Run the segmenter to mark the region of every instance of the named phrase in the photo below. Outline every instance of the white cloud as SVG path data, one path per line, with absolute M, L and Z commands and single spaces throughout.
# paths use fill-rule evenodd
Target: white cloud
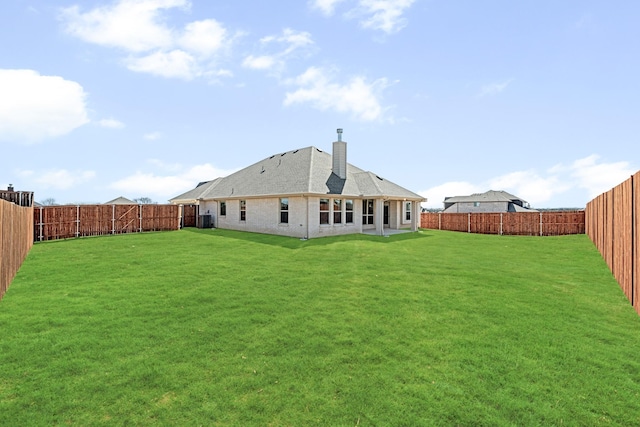
M 388 34 L 391 34 L 399 31 L 406 26 L 406 19 L 402 16 L 405 12 L 414 2 L 414 0 L 360 0 L 359 5 L 366 17 L 360 21 L 363 28 L 368 28 L 376 30 L 380 30 Z
M 582 207 L 590 200 L 618 185 L 630 177 L 635 172 L 627 161 L 609 163 L 599 162 L 600 156 L 592 155 L 575 161 L 568 166 L 560 164 L 541 172 L 532 169 L 512 172 L 475 183 L 463 182 L 449 182 L 435 186 L 419 193 L 429 199 L 423 206 L 433 208 L 442 208 L 445 196 L 461 196 L 485 192 L 489 190 L 503 190 L 513 194 L 529 202 L 532 207 Z M 568 202 L 565 197 L 571 194 L 573 199 Z
M 609 190 L 623 182 L 636 172 L 627 161 L 623 161 L 611 163 L 598 163 L 600 156 L 596 155 L 592 155 L 575 161 L 569 168 L 571 175 L 576 181 L 578 187 L 586 189 L 590 198 L 593 198 Z
M 361 26 L 366 29 L 380 30 L 387 34 L 396 33 L 406 26 L 405 12 L 411 7 L 415 0 L 359 0 L 348 2 L 356 4 L 343 15 L 348 19 L 359 19 Z M 313 0 L 309 3 L 312 8 L 320 10 L 326 16 L 330 16 L 334 14 L 337 4 L 345 2 L 345 0 Z
M 0 69 L 0 140 L 23 142 L 35 142 L 64 135 L 89 122 L 85 103 L 87 95 L 81 85 L 58 76 L 43 76 L 32 70 L 6 70 Z
M 48 170 L 37 174 L 33 174 L 33 182 L 40 186 L 43 189 L 48 189 L 65 190 L 92 180 L 96 175 L 94 171 L 71 171 L 64 169 L 56 169 L 52 170 Z
M 125 124 L 118 120 L 111 118 L 107 119 L 103 119 L 98 121 L 98 125 L 106 128 L 117 129 L 121 129 L 125 127 Z
M 192 22 L 186 25 L 184 32 L 180 37 L 178 41 L 179 45 L 188 51 L 195 53 L 202 57 L 209 57 L 221 50 L 225 48 L 225 43 L 228 38 L 227 30 L 220 23 L 213 19 Z
M 273 68 L 278 61 L 274 56 L 266 55 L 257 56 L 249 55 L 244 59 L 242 64 L 244 68 L 249 68 L 259 70 L 267 70 Z
M 261 39 L 261 43 L 266 44 L 275 42 L 287 45 L 282 54 L 287 55 L 300 48 L 310 45 L 314 43 L 310 33 L 302 31 L 297 31 L 289 28 L 285 28 L 280 36 L 268 36 Z
M 361 76 L 352 77 L 346 84 L 334 83 L 332 74 L 328 71 L 317 67 L 310 67 L 302 74 L 294 79 L 290 79 L 287 83 L 299 88 L 285 95 L 284 106 L 290 106 L 294 104 L 311 104 L 314 108 L 324 111 L 330 110 L 342 113 L 348 113 L 356 119 L 364 121 L 376 121 L 383 120 L 385 109 L 381 106 L 382 91 L 389 86 L 387 79 L 381 78 L 371 82 Z
M 140 57 L 132 57 L 126 60 L 127 66 L 130 70 L 138 72 L 145 72 L 150 74 L 168 78 L 178 78 L 186 80 L 190 80 L 202 74 L 198 68 L 198 64 L 194 57 L 182 50 L 174 50 L 169 52 L 158 51 L 146 56 Z
M 164 175 L 156 173 L 138 171 L 134 174 L 113 183 L 108 187 L 126 194 L 139 194 L 146 197 L 169 198 L 173 197 L 195 187 L 198 182 L 207 181 L 233 173 L 236 170 L 227 170 L 219 169 L 207 163 L 208 164 L 197 165 L 181 171 L 177 171 L 178 166 L 174 164 L 171 169 L 177 173 L 170 175 Z M 149 162 L 163 170 L 167 170 L 169 166 L 157 161 L 152 160 Z
M 489 189 L 504 190 L 516 195 L 531 203 L 529 204 L 536 205 L 549 201 L 555 196 L 569 190 L 573 185 L 567 182 L 562 182 L 559 176 L 552 174 L 545 177 L 541 176 L 534 170 L 527 170 L 509 173 L 489 180 L 487 184 Z
M 62 10 L 61 18 L 65 23 L 65 28 L 68 33 L 88 42 L 100 45 L 120 48 L 127 51 L 142 52 L 154 49 L 172 46 L 174 37 L 171 29 L 164 24 L 160 18 L 160 11 L 176 7 L 187 7 L 190 3 L 186 0 L 121 0 L 114 4 L 96 8 L 84 13 L 80 13 L 80 7 L 76 5 Z
M 284 68 L 286 60 L 295 54 L 295 52 L 308 47 L 314 44 L 310 33 L 302 31 L 297 31 L 286 27 L 279 36 L 267 36 L 260 39 L 261 48 L 265 50 L 270 46 L 276 44 L 281 48 L 276 52 L 258 55 L 259 56 L 248 55 L 244 60 L 242 65 L 247 68 L 266 70 L 273 70 L 280 71 Z
M 324 14 L 328 16 L 332 15 L 335 10 L 335 6 L 340 3 L 346 0 L 311 0 L 310 3 L 311 7 L 320 10 Z
M 504 91 L 507 87 L 514 79 L 510 79 L 503 82 L 495 83 L 491 83 L 483 86 L 478 94 L 478 97 L 482 97 L 487 96 L 496 95 Z
M 130 70 L 170 78 L 177 78 L 189 80 L 199 77 L 222 76 L 216 62 L 216 56 L 227 50 L 234 40 L 222 24 L 213 19 L 200 20 L 187 23 L 182 29 L 167 25 L 166 11 L 175 8 L 187 9 L 191 6 L 189 0 L 120 0 L 111 5 L 100 7 L 82 13 L 77 5 L 62 10 L 61 18 L 68 33 L 87 42 L 107 47 L 117 48 L 127 53 L 124 63 Z

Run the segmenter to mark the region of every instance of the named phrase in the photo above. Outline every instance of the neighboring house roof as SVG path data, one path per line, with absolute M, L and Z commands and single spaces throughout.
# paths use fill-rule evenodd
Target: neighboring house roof
M 503 202 L 512 203 L 513 209 L 517 212 L 537 212 L 533 209 L 527 208 L 528 204 L 526 201 L 516 196 L 505 191 L 500 191 L 490 190 L 484 193 L 477 193 L 467 196 L 463 196 L 445 197 L 444 202 L 446 208 L 456 203 L 466 203 L 473 202 L 486 203 Z
M 137 204 L 137 202 L 131 200 L 121 196 L 120 197 L 104 203 L 106 205 L 111 205 L 116 204 L 120 205 L 129 204 Z
M 484 193 L 475 193 L 471 195 L 467 196 L 463 196 L 445 197 L 444 203 L 474 202 L 507 202 L 520 201 L 524 203 L 527 202 L 505 191 L 500 191 L 490 190 Z
M 380 197 L 403 198 L 423 201 L 423 197 L 376 175 L 347 163 L 346 179 L 342 179 L 332 172 L 332 155 L 312 146 L 273 155 L 228 176 L 201 183 L 197 187 L 170 200 L 175 203 L 191 200 L 253 197 L 303 194 L 330 195 L 340 195 L 358 197 Z

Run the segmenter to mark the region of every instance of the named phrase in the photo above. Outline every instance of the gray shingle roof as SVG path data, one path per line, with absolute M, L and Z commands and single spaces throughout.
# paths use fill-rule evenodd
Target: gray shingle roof
M 423 197 L 387 180 L 347 163 L 347 176 L 345 180 L 332 173 L 332 155 L 313 146 L 273 155 L 228 176 L 208 182 L 172 199 L 172 203 L 189 199 L 214 199 L 307 194 L 331 194 L 358 197 L 378 197 L 385 196 L 395 198 L 402 198 L 423 200 Z
M 484 193 L 477 193 L 467 196 L 462 196 L 446 197 L 444 201 L 446 203 L 475 202 L 505 202 L 520 201 L 526 204 L 526 202 L 518 197 L 511 194 L 505 191 L 500 191 L 490 190 Z
M 184 193 L 169 200 L 175 203 L 189 203 L 198 199 L 202 199 L 204 194 L 205 194 L 223 178 L 216 178 L 216 179 L 199 183 L 195 188 Z
M 138 203 L 127 198 L 120 196 L 120 197 L 104 203 L 106 205 L 119 204 L 117 205 L 128 204 L 136 204 Z

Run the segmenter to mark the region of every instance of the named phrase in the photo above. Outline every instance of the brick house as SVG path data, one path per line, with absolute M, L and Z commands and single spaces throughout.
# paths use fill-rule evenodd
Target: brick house
M 420 204 L 425 198 L 377 175 L 347 163 L 347 143 L 341 140 L 342 129 L 338 129 L 338 140 L 333 143 L 333 153 L 329 154 L 313 146 L 275 154 L 228 176 L 201 183 L 193 189 L 170 200 L 173 204 L 194 204 L 198 206 L 199 215 L 205 219 L 200 223 L 219 228 L 239 230 L 304 238 L 308 238 L 368 232 L 383 235 L 389 230 L 407 229 L 416 232 L 420 224 Z

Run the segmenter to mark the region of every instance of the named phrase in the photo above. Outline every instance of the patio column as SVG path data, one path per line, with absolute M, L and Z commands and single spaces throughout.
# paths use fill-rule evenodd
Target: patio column
M 413 201 L 412 203 L 412 207 L 411 226 L 411 230 L 415 232 L 419 229 L 420 225 L 421 213 L 421 203 L 418 201 Z
M 376 199 L 375 204 L 375 218 L 376 234 L 383 236 L 384 234 L 384 199 Z

